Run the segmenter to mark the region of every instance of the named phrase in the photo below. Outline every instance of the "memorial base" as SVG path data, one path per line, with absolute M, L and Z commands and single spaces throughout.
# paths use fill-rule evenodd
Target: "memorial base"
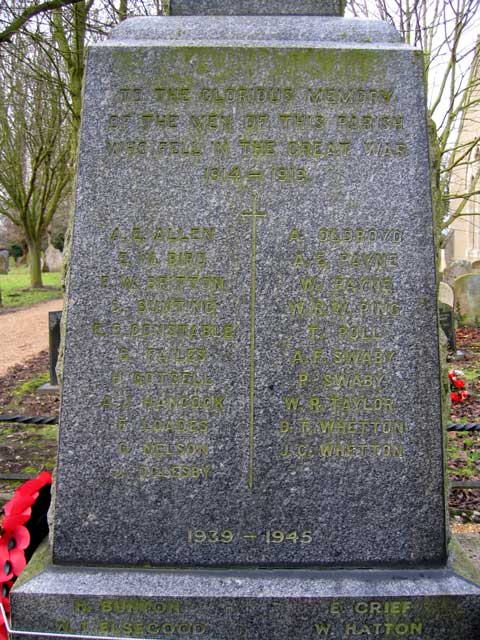
M 53 385 L 50 383 L 45 383 L 40 386 L 36 389 L 37 394 L 55 394 L 59 395 L 60 391 L 60 386 L 58 385 Z
M 480 587 L 449 568 L 421 570 L 340 570 L 333 571 L 261 570 L 162 570 L 146 569 L 67 567 L 48 565 L 38 554 L 12 593 L 12 635 L 25 631 L 63 636 L 126 638 L 131 637 L 166 639 L 251 640 L 255 639 L 288 640 L 318 638 L 342 639 L 360 637 L 433 640 L 477 640 L 480 636 Z

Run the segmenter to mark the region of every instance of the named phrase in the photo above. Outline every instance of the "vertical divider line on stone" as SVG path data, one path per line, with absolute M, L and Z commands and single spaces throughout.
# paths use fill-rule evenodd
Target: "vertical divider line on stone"
M 255 397 L 255 316 L 256 294 L 256 243 L 257 229 L 256 222 L 257 218 L 265 218 L 267 215 L 266 211 L 257 210 L 258 200 L 258 194 L 254 193 L 252 196 L 252 210 L 246 209 L 242 211 L 241 216 L 252 218 L 251 247 L 251 269 L 250 292 L 250 379 L 249 384 L 250 388 L 249 399 L 249 454 L 248 477 L 248 487 L 253 490 L 254 482 L 254 431 L 255 427 L 254 423 L 255 415 L 254 407 Z

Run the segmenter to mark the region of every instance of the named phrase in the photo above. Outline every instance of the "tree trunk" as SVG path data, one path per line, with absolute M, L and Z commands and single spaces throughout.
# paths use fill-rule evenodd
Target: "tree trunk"
M 29 249 L 29 268 L 30 274 L 31 288 L 42 288 L 43 286 L 41 268 L 41 251 L 40 242 L 38 243 L 32 241 L 28 243 Z
M 428 113 L 427 120 L 427 124 L 429 145 L 430 167 L 431 191 L 434 226 L 434 231 L 435 245 L 437 256 L 437 266 L 440 266 L 440 255 L 443 223 L 446 212 L 445 201 L 443 197 L 441 183 L 441 171 L 442 167 L 441 162 L 442 158 L 438 143 L 438 134 L 436 126 L 430 113 Z
M 126 19 L 127 18 L 128 8 L 128 0 L 120 0 L 118 12 L 119 20 L 120 22 Z

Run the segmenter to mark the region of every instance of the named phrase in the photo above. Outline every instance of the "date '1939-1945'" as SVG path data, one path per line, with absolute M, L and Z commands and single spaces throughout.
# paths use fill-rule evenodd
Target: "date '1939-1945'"
M 187 529 L 187 542 L 191 544 L 216 543 L 227 544 L 241 540 L 249 541 L 257 540 L 267 544 L 279 544 L 283 543 L 296 544 L 310 544 L 313 540 L 311 531 L 305 530 L 268 530 L 258 533 L 253 532 L 237 533 L 230 529 Z

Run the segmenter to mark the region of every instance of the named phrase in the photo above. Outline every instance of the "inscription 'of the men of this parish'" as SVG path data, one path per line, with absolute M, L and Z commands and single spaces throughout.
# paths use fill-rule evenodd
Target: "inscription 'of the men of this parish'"
M 404 44 L 388 24 L 341 18 L 343 2 L 335 0 L 170 0 L 170 16 L 125 20 L 106 41 L 90 48 L 87 67 L 68 294 L 59 453 L 52 552 L 53 563 L 16 590 L 12 620 L 17 629 L 83 636 L 234 639 L 247 638 L 304 639 L 357 637 L 473 640 L 478 637 L 479 588 L 447 567 L 435 267 L 422 54 Z

